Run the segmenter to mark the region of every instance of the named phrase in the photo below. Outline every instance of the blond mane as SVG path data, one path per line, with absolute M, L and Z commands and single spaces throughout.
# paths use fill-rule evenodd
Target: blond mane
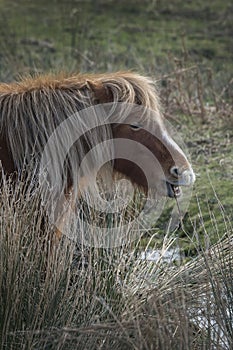
M 111 102 L 123 102 L 134 104 L 142 105 L 160 114 L 160 109 L 156 90 L 152 80 L 135 73 L 129 72 L 116 72 L 118 73 L 100 74 L 86 74 L 70 75 L 64 74 L 54 75 L 50 74 L 24 78 L 17 82 L 0 84 L 0 136 L 3 135 L 8 144 L 16 170 L 19 171 L 23 165 L 32 162 L 32 154 L 35 165 L 38 160 L 48 139 L 57 127 L 65 120 L 78 111 L 94 105 Z M 111 138 L 111 129 L 108 124 L 102 131 L 94 130 L 85 136 L 85 140 L 81 139 L 76 142 L 73 148 L 78 165 L 86 152 L 87 145 L 91 148 L 105 139 Z M 74 153 L 71 154 L 68 163 L 71 164 Z M 84 119 L 81 123 L 85 123 Z

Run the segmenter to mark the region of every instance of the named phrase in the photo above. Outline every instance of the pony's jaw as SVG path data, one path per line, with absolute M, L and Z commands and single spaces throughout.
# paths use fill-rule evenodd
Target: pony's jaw
M 162 175 L 161 172 L 155 173 L 151 173 L 150 185 L 149 186 L 146 178 L 141 169 L 133 165 L 129 174 L 125 172 L 126 166 L 123 166 L 128 162 L 125 160 L 119 160 L 114 164 L 120 166 L 114 169 L 121 177 L 130 180 L 134 187 L 137 187 L 142 190 L 146 193 L 150 190 L 157 193 L 158 196 L 165 197 L 176 198 L 182 196 L 182 187 L 192 186 L 195 181 L 195 175 L 191 167 L 183 171 L 178 177 L 172 176 L 169 172 L 165 171 Z

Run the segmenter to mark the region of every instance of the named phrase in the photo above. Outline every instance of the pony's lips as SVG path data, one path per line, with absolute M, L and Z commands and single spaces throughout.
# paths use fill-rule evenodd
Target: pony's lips
M 168 197 L 172 198 L 176 198 L 181 196 L 182 192 L 181 188 L 180 187 L 180 186 L 172 184 L 166 181 L 167 191 L 167 193 Z

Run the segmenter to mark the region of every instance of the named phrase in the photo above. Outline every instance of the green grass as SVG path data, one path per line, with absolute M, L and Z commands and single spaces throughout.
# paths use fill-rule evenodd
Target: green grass
M 183 48 L 182 40 L 184 36 L 188 52 L 195 61 L 212 67 L 217 71 L 225 71 L 226 79 L 230 76 L 229 70 L 232 70 L 232 53 L 230 49 L 232 42 L 230 27 L 232 22 L 231 13 L 231 5 L 228 1 L 196 2 L 183 3 L 177 0 L 171 4 L 167 1 L 163 2 L 141 1 L 133 2 L 91 1 L 58 1 L 33 3 L 29 1 L 22 0 L 18 2 L 10 1 L 1 1 L 0 6 L 2 17 L 1 39 L 2 43 L 6 40 L 9 47 L 9 37 L 15 49 L 14 54 L 23 61 L 27 55 L 31 56 L 31 65 L 41 65 L 44 69 L 53 67 L 50 60 L 40 61 L 40 56 L 46 56 L 46 49 L 21 42 L 26 39 L 49 40 L 53 43 L 55 52 L 51 57 L 58 60 L 65 55 L 71 55 L 73 65 L 78 69 L 100 70 L 126 68 L 140 69 L 146 66 L 148 71 L 156 74 L 161 71 L 166 71 L 166 58 L 170 52 L 179 56 Z M 86 62 L 79 64 L 83 59 L 79 52 L 95 63 L 91 66 Z M 74 54 L 74 50 L 79 51 Z

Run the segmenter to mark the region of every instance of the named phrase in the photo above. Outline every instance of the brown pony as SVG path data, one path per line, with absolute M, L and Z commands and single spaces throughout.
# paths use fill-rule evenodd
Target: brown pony
M 118 121 L 84 132 L 72 148 L 72 152 L 66 157 L 67 171 L 66 183 L 63 189 L 67 194 L 72 189 L 77 187 L 73 175 L 75 169 L 72 165 L 74 161 L 79 165 L 86 154 L 97 144 L 109 139 L 113 139 L 114 160 L 110 162 L 114 173 L 119 173 L 124 177 L 130 180 L 134 186 L 138 186 L 146 192 L 148 191 L 148 176 L 145 176 L 143 167 L 152 165 L 145 151 L 154 156 L 162 170 L 157 172 L 156 166 L 149 168 L 150 186 L 154 187 L 160 195 L 175 197 L 181 195 L 180 185 L 188 186 L 194 182 L 195 178 L 192 168 L 185 155 L 166 130 L 160 108 L 156 90 L 152 80 L 131 72 L 118 72 L 95 75 L 46 75 L 27 78 L 18 82 L 0 84 L 0 160 L 4 170 L 7 175 L 18 173 L 27 165 L 37 167 L 46 144 L 57 127 L 75 113 L 100 104 L 122 103 L 130 106 L 135 105 L 140 107 L 137 111 L 133 110 L 124 117 L 124 112 Z M 120 146 L 119 139 L 129 140 L 134 142 L 134 146 L 129 148 L 129 156 L 123 158 L 119 150 Z M 83 173 L 78 186 L 88 186 L 88 176 Z M 138 166 L 137 161 L 133 161 L 138 159 L 143 166 Z M 92 166 L 95 167 L 95 159 L 92 159 Z M 140 108 L 144 108 L 144 112 L 140 113 Z M 151 112 L 145 112 L 146 108 Z

